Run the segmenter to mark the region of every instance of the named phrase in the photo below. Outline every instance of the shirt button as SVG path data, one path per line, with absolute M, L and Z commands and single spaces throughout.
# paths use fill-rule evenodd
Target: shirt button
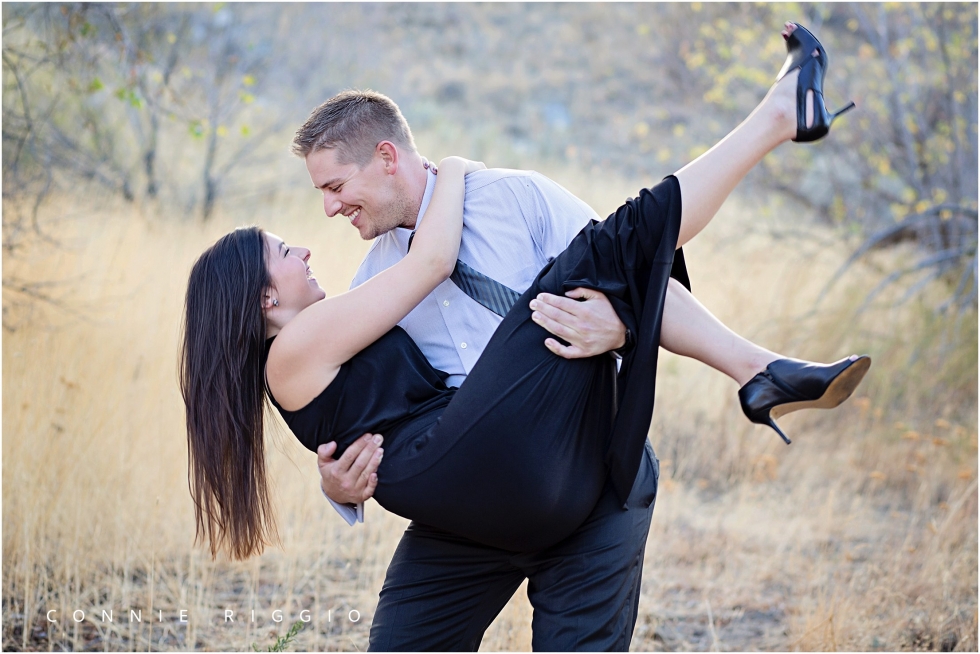
M 450 301 L 448 300 L 444 300 L 443 303 L 443 305 L 447 307 L 450 306 Z
M 460 346 L 462 349 L 466 349 L 467 348 L 467 344 L 464 342 L 462 342 Z

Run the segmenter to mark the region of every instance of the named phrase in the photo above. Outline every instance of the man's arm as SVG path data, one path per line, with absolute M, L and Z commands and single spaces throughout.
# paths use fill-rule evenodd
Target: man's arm
M 629 344 L 627 329 L 604 294 L 593 289 L 577 288 L 566 293 L 564 297 L 544 293 L 531 300 L 532 320 L 569 344 L 565 345 L 555 339 L 545 339 L 545 345 L 554 353 L 568 359 L 589 357 L 617 350 Z M 565 250 L 569 243 L 590 220 L 599 219 L 597 214 L 588 205 L 558 184 L 543 176 L 535 175 L 534 182 L 529 189 L 532 208 L 525 212 L 525 219 L 536 245 L 549 260 Z

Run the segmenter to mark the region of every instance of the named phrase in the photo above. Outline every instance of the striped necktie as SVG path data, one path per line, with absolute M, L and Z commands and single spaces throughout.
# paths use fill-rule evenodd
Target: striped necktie
M 458 259 L 455 267 L 449 279 L 468 296 L 475 301 L 501 317 L 505 316 L 520 296 L 518 292 L 487 276 Z M 412 232 L 409 238 L 408 249 L 410 248 L 416 232 Z

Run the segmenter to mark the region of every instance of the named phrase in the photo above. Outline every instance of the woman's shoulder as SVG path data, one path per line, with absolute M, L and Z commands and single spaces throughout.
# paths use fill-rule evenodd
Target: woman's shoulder
M 267 358 L 265 366 L 267 390 L 276 407 L 291 412 L 301 410 L 326 393 L 343 372 L 362 361 L 368 360 L 373 363 L 367 368 L 376 368 L 379 363 L 388 368 L 404 359 L 406 353 L 421 353 L 413 340 L 401 327 L 396 326 L 346 362 L 329 370 L 315 371 L 302 366 L 294 366 L 291 370 L 278 354 L 276 344 L 269 341 L 267 345 Z
M 288 334 L 280 334 L 267 346 L 267 354 L 264 367 L 266 388 L 278 407 L 291 411 L 296 411 L 308 404 L 325 390 L 336 377 L 341 368 L 341 365 L 316 365 L 292 342 Z

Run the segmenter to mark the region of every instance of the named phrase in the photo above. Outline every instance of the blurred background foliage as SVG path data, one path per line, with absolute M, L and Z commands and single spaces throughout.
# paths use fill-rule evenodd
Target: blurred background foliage
M 272 609 L 312 609 L 315 624 L 297 635 L 296 650 L 366 648 L 371 614 L 405 521 L 378 509 L 353 532 L 321 501 L 314 459 L 280 426 L 277 453 L 269 452 L 285 545 L 244 564 L 215 561 L 193 543 L 182 404 L 173 372 L 186 273 L 202 249 L 231 227 L 252 221 L 305 240 L 327 293 L 344 292 L 367 246 L 343 220 L 325 220 L 302 163 L 287 152 L 292 133 L 314 107 L 344 87 L 374 88 L 399 102 L 426 157 L 464 154 L 493 166 L 540 169 L 602 212 L 703 152 L 742 119 L 760 99 L 786 57 L 779 29 L 788 18 L 813 28 L 831 52 L 825 95 L 832 110 L 853 99 L 857 105 L 820 144 L 780 147 L 755 169 L 688 254 L 698 298 L 736 331 L 776 351 L 821 360 L 867 351 L 876 362 L 857 395 L 836 412 L 801 412 L 787 418 L 793 447 L 742 418 L 732 382 L 692 360 L 662 354 L 652 441 L 661 460 L 661 492 L 648 543 L 633 647 L 642 650 L 977 651 L 977 4 L 381 4 L 3 4 L 3 567 L 3 647 L 22 650 L 245 651 L 286 633 L 268 617 Z M 528 651 L 532 608 L 520 592 L 489 629 L 483 650 Z M 226 626 L 218 616 L 228 606 L 267 617 Z M 125 607 L 142 607 L 166 619 L 125 624 Z M 365 617 L 356 624 L 322 618 L 354 608 Z M 117 625 L 98 620 L 99 610 L 116 608 Z M 89 615 L 82 624 L 66 617 L 77 607 Z M 191 609 L 190 625 L 176 621 L 181 608 Z
M 749 177 L 749 188 L 779 192 L 793 206 L 841 229 L 856 257 L 910 240 L 915 252 L 868 295 L 898 281 L 910 297 L 937 279 L 945 280 L 949 295 L 941 309 L 977 305 L 977 4 L 515 4 L 3 4 L 3 247 L 9 254 L 28 231 L 39 232 L 37 210 L 51 193 L 93 183 L 134 202 L 164 202 L 185 215 L 207 220 L 217 202 L 274 193 L 283 186 L 278 169 L 290 132 L 313 107 L 344 87 L 376 88 L 397 100 L 415 130 L 464 139 L 468 155 L 498 166 L 527 167 L 538 162 L 563 162 L 600 175 L 610 169 L 636 176 L 660 176 L 698 155 L 735 125 L 760 98 L 786 54 L 777 30 L 790 17 L 817 32 L 832 54 L 825 95 L 832 110 L 853 98 L 859 107 L 836 126 L 833 137 L 815 147 L 781 149 Z

